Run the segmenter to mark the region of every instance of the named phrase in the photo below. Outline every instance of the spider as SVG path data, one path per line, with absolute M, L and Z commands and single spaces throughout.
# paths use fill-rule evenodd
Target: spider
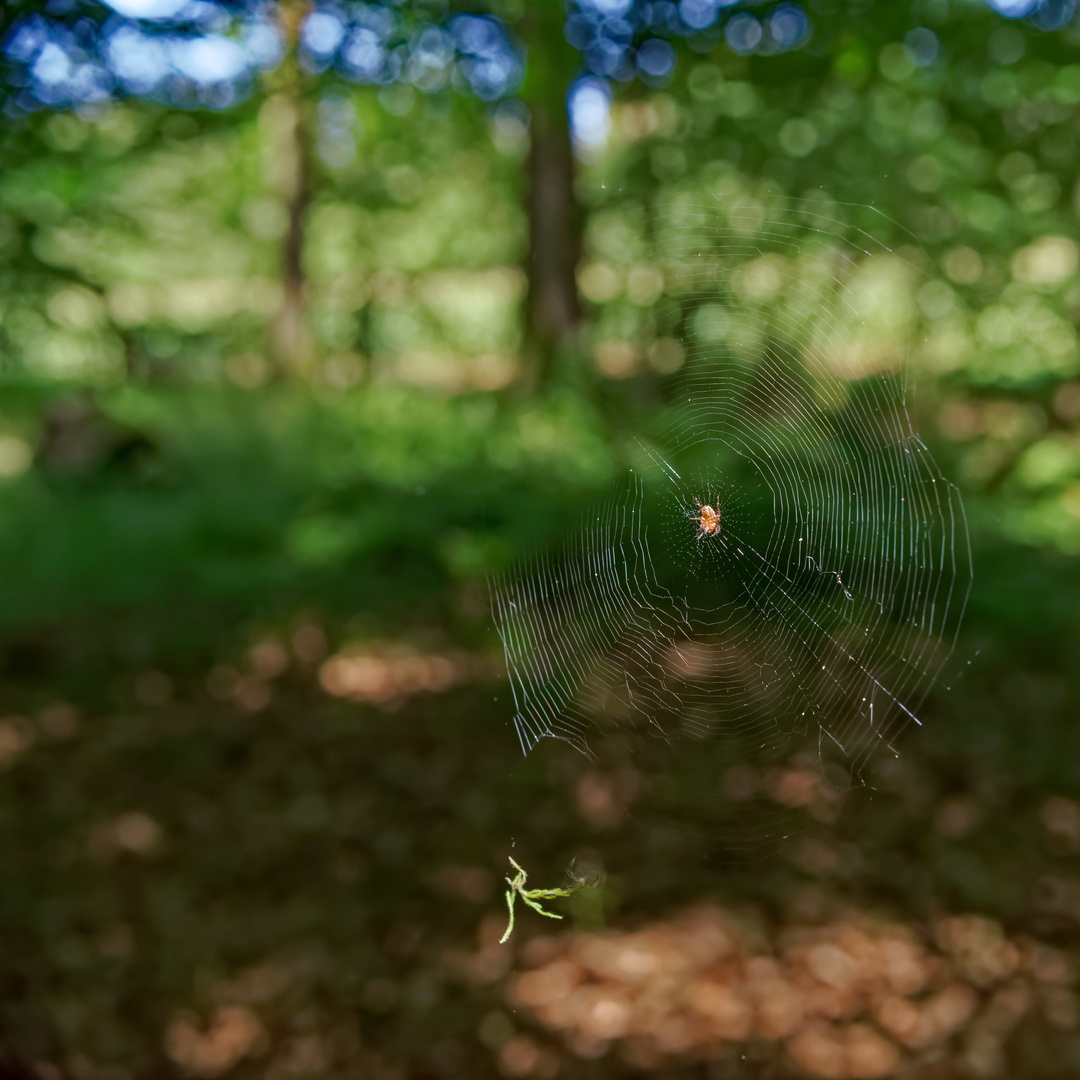
M 715 535 L 719 533 L 721 515 L 719 510 L 715 509 L 710 505 L 703 505 L 696 499 L 694 500 L 698 510 L 698 515 L 691 515 L 692 520 L 696 521 L 699 527 L 698 540 L 706 537 Z

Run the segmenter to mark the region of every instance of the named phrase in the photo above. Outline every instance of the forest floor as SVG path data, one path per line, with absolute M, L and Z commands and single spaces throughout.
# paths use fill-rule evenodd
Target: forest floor
M 522 756 L 482 583 L 485 558 L 542 527 L 578 475 L 578 499 L 599 482 L 550 464 L 497 467 L 477 460 L 514 427 L 481 401 L 413 406 L 391 394 L 344 403 L 334 416 L 292 402 L 121 397 L 123 425 L 91 416 L 74 468 L 43 461 L 0 495 L 0 1073 L 43 1080 L 134 1080 L 138 1077 L 369 1077 L 379 1080 L 504 1077 L 967 1076 L 1073 1076 L 1080 1070 L 1076 976 L 1080 968 L 1080 746 L 1076 746 L 1075 562 L 1001 541 L 973 500 L 977 582 L 955 666 L 970 673 L 934 698 L 899 750 L 845 781 L 808 751 L 716 781 L 738 848 L 714 844 L 716 808 L 682 785 L 677 761 L 660 744 L 600 744 L 593 760 L 551 739 Z M 520 903 L 508 944 L 503 880 L 513 856 L 540 889 L 599 872 L 599 884 L 549 904 L 565 921 L 548 920 Z M 599 437 L 555 442 L 577 469 Z
M 1075 950 L 1080 919 L 1080 806 L 1062 795 L 1034 793 L 990 772 L 960 790 L 954 753 L 912 741 L 900 761 L 884 763 L 842 798 L 803 757 L 759 777 L 761 796 L 790 813 L 791 835 L 754 845 L 738 859 L 703 855 L 647 811 L 648 769 L 609 768 L 549 740 L 523 759 L 507 719 L 503 678 L 491 654 L 385 641 L 335 649 L 310 621 L 254 641 L 192 680 L 147 667 L 115 676 L 98 702 L 26 700 L 0 722 L 3 893 L 2 1038 L 8 1057 L 44 1078 L 227 1075 L 412 1077 L 698 1075 L 939 1076 L 1072 1075 L 1080 1066 Z M 515 934 L 506 945 L 503 874 L 511 854 L 530 874 L 529 886 L 558 887 L 571 863 L 602 870 L 601 884 L 548 904 L 568 918 L 555 924 L 518 904 Z

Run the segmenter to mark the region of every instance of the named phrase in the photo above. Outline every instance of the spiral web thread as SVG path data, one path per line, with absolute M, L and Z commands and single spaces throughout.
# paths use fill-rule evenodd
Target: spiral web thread
M 594 738 L 625 730 L 706 749 L 722 764 L 788 752 L 798 738 L 837 747 L 855 768 L 906 725 L 919 722 L 926 696 L 952 651 L 971 582 L 970 546 L 962 502 L 913 430 L 905 405 L 905 359 L 913 326 L 911 265 L 869 235 L 810 205 L 789 202 L 783 207 L 705 205 L 674 199 L 641 224 L 641 242 L 666 282 L 655 329 L 685 351 L 660 426 L 638 439 L 627 480 L 554 551 L 537 555 L 492 584 L 492 602 L 513 691 L 517 732 L 526 753 L 543 737 L 563 738 L 588 751 Z M 699 507 L 708 504 L 721 512 L 716 535 L 702 535 Z

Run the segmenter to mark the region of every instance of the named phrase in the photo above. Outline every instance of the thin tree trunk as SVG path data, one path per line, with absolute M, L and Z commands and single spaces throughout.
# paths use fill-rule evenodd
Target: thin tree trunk
M 303 262 L 307 214 L 311 203 L 310 150 L 307 140 L 301 102 L 294 99 L 285 101 L 288 106 L 283 127 L 285 164 L 292 166 L 281 171 L 288 179 L 281 192 L 287 208 L 287 223 L 282 252 L 282 304 L 271 328 L 271 349 L 278 369 L 298 377 L 310 377 L 315 357 L 314 341 L 308 318 L 306 294 L 307 285 Z
M 532 389 L 541 385 L 551 376 L 553 360 L 559 352 L 573 346 L 579 328 L 581 313 L 575 270 L 580 257 L 583 214 L 574 193 L 575 169 L 565 98 L 571 81 L 580 64 L 580 57 L 567 42 L 564 34 L 565 12 L 562 0 L 538 0 L 528 8 L 520 28 L 529 46 L 529 69 L 522 92 L 531 112 L 531 145 L 527 169 L 530 250 L 525 264 L 528 279 L 525 384 Z
M 576 333 L 581 316 L 575 274 L 580 255 L 580 211 L 574 194 L 574 161 L 564 107 L 554 108 L 548 103 L 535 105 L 532 112 L 531 146 L 528 165 L 529 188 L 528 199 L 530 233 L 529 278 L 529 327 L 531 340 L 544 354 L 571 341 Z
M 310 7 L 306 0 L 279 5 L 280 23 L 287 42 L 287 54 L 280 71 L 281 84 L 278 94 L 269 102 L 272 149 L 271 183 L 286 205 L 287 222 L 282 251 L 282 304 L 270 328 L 270 353 L 278 373 L 307 378 L 312 375 L 315 361 L 315 343 L 308 318 L 306 277 L 303 265 L 307 216 L 312 197 L 311 152 L 305 104 L 301 92 L 301 74 L 296 57 L 300 23 Z

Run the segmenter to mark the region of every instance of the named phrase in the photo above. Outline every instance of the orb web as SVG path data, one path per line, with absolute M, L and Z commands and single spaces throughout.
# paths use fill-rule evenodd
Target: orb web
M 912 262 L 833 210 L 789 200 L 782 208 L 673 200 L 640 224 L 636 242 L 665 281 L 653 328 L 666 367 L 682 354 L 682 365 L 664 379 L 666 400 L 655 423 L 633 439 L 626 479 L 552 550 L 540 551 L 492 583 L 492 605 L 513 692 L 516 730 L 526 753 L 542 738 L 564 739 L 588 753 L 616 735 L 623 746 L 668 748 L 669 789 L 719 808 L 739 767 L 786 761 L 801 746 L 841 759 L 854 776 L 879 748 L 895 754 L 898 732 L 921 721 L 926 699 L 954 647 L 971 580 L 970 548 L 962 501 L 914 430 L 906 405 L 908 352 L 916 326 L 911 298 L 919 275 Z M 702 526 L 705 505 L 719 516 L 715 530 Z M 850 211 L 872 226 L 877 219 L 867 207 Z M 745 823 L 747 807 L 735 807 L 733 815 Z

